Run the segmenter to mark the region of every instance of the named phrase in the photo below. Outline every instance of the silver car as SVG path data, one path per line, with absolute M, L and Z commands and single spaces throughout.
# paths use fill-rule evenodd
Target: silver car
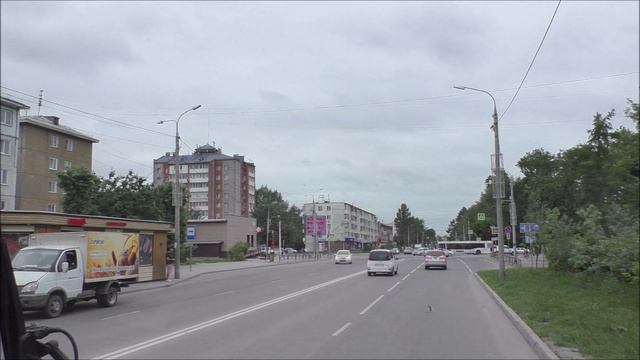
M 349 250 L 338 250 L 335 256 L 335 264 L 352 264 L 352 256 Z
M 439 250 L 428 250 L 425 254 L 424 261 L 425 271 L 432 267 L 436 267 L 443 268 L 445 271 L 447 268 L 447 257 L 443 251 Z

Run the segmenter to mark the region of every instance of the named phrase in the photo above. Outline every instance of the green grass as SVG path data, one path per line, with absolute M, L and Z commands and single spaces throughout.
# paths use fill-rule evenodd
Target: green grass
M 500 285 L 497 279 L 497 270 L 479 272 L 479 274 L 524 321 L 542 338 L 550 338 L 556 345 L 577 348 L 582 354 L 593 358 L 622 359 L 639 359 L 639 292 L 638 285 L 623 284 L 611 278 L 559 272 L 547 269 L 530 269 L 522 268 L 507 270 L 507 281 Z
M 229 260 L 225 258 L 211 257 L 193 257 L 189 259 L 190 264 L 207 263 L 229 262 Z

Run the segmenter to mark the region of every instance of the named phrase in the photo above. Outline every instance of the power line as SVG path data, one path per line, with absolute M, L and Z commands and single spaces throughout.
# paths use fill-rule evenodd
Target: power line
M 518 94 L 532 67 L 543 44 L 556 15 L 562 0 L 559 0 L 549 23 L 542 38 L 536 51 L 523 78 L 514 95 L 505 110 L 501 115 L 499 120 L 501 120 L 507 112 L 511 106 Z
M 130 124 L 117 120 L 109 118 L 99 115 L 95 114 L 79 109 L 45 99 L 42 99 L 42 101 L 58 106 L 78 112 L 83 114 L 91 116 L 108 121 L 120 126 L 128 128 L 141 130 L 165 136 L 173 136 L 161 132 Z M 27 96 L 35 98 L 39 98 L 36 96 L 13 89 L 4 86 L 0 86 L 3 88 L 10 91 Z

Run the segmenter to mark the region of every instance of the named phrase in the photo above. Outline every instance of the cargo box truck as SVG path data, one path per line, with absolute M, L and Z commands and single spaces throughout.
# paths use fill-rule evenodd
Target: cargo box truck
M 45 316 L 51 318 L 59 316 L 65 308 L 70 308 L 78 301 L 85 301 L 96 299 L 99 306 L 110 307 L 116 304 L 121 287 L 126 286 L 128 282 L 136 280 L 138 275 L 138 257 L 139 241 L 138 234 L 113 232 L 63 232 L 61 233 L 40 233 L 29 236 L 28 247 L 20 249 L 12 261 L 13 270 L 23 310 L 41 310 Z

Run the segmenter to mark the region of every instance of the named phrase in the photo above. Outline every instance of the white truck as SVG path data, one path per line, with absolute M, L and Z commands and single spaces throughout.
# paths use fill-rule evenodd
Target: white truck
M 13 270 L 23 310 L 42 310 L 45 316 L 51 318 L 59 316 L 65 307 L 70 308 L 78 301 L 87 301 L 96 298 L 99 307 L 115 306 L 121 286 L 126 286 L 126 281 L 137 280 L 139 239 L 138 234 L 110 232 L 63 232 L 61 233 L 42 233 L 31 235 L 27 247 L 20 249 L 12 261 Z

